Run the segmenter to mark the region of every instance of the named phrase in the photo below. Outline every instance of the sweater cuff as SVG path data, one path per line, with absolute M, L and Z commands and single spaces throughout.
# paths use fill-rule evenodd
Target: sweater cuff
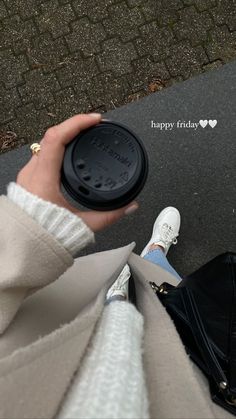
M 67 209 L 50 202 L 44 200 L 29 192 L 18 184 L 14 182 L 10 182 L 7 187 L 7 197 L 22 208 L 25 211 L 36 221 L 59 241 L 68 251 L 75 258 L 79 251 L 85 247 L 90 243 L 95 243 L 95 238 L 94 233 L 84 222 L 79 216 L 74 214 Z

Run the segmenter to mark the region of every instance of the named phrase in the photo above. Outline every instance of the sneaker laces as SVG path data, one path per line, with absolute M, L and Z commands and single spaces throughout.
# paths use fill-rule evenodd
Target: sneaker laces
M 162 238 L 166 245 L 170 244 L 171 243 L 175 245 L 176 243 L 177 245 L 177 238 L 175 238 L 179 235 L 174 234 L 173 228 L 169 225 L 166 223 L 164 223 L 161 228 L 161 234 Z

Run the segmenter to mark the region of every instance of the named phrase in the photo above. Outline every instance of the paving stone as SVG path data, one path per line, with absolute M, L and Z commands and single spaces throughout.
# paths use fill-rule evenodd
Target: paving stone
M 35 103 L 34 104 L 36 109 L 42 108 L 46 106 L 52 102 L 54 103 L 53 92 L 60 89 L 60 85 L 56 78 L 55 74 L 51 74 L 45 75 L 41 69 L 35 69 L 30 72 L 25 74 L 24 78 L 26 83 L 18 88 L 23 104 L 31 102 Z
M 72 1 L 72 3 L 73 7 L 76 12 L 78 17 L 87 16 L 94 22 L 100 21 L 105 18 L 109 17 L 107 6 L 114 4 L 117 0 L 93 0 L 92 4 L 92 8 L 91 6 L 91 2 L 87 0 L 74 0 L 76 1 Z
M 210 37 L 211 41 L 207 44 L 205 48 L 209 58 L 211 62 L 218 59 L 222 59 L 225 63 L 233 59 L 231 58 L 236 58 L 236 32 L 230 32 L 226 26 L 221 27 L 217 27 L 210 32 Z
M 127 4 L 131 7 L 134 7 L 139 6 L 143 4 L 143 0 L 127 0 Z
M 10 108 L 6 107 L 8 106 L 8 102 L 7 105 L 0 99 L 0 108 L 1 120 L 1 124 L 2 124 L 12 119 L 13 119 L 14 115 L 14 110 Z M 0 89 L 0 93 L 2 93 L 1 90 L 1 86 Z
M 195 6 L 197 11 L 201 12 L 207 10 L 212 9 L 212 8 L 217 6 L 217 4 L 218 0 L 182 0 L 184 5 L 189 6 L 189 5 L 193 5 Z
M 173 77 L 177 76 L 181 76 L 185 79 L 193 75 L 197 74 L 201 72 L 202 65 L 207 64 L 208 59 L 202 47 L 201 46 L 193 48 L 188 41 L 182 41 L 181 43 L 174 45 L 170 47 L 170 56 L 166 61 L 167 67 L 170 73 Z
M 66 4 L 59 7 L 58 0 L 53 0 L 46 3 L 41 6 L 43 13 L 37 17 L 36 16 L 36 21 L 41 32 L 50 31 L 55 39 L 56 38 L 69 33 L 70 31 L 69 22 L 75 20 L 75 15 L 71 5 L 70 4 Z
M 33 39 L 32 45 L 28 50 L 28 55 L 29 61 L 32 66 L 36 64 L 37 65 L 42 63 L 44 72 L 49 72 L 54 70 L 60 66 L 66 56 L 68 56 L 68 51 L 67 47 L 63 38 L 53 39 L 51 35 L 47 32 Z
M 111 70 L 113 71 L 115 75 L 120 75 L 132 72 L 131 61 L 138 57 L 134 47 L 132 43 L 130 42 L 123 44 L 117 39 L 113 38 L 103 42 L 103 51 L 97 58 L 99 64 L 102 71 Z
M 189 6 L 189 5 L 193 5 L 195 0 L 182 0 L 184 5 Z
M 48 115 L 48 111 L 46 109 L 38 110 L 35 109 L 33 104 L 29 103 L 21 107 L 16 110 L 16 119 L 11 124 L 11 129 L 16 132 L 19 139 L 23 139 L 25 143 L 30 143 L 37 142 L 41 141 L 47 128 L 53 125 L 52 118 Z
M 129 94 L 130 90 L 130 86 L 125 76 L 118 77 L 114 77 L 112 72 L 107 71 L 93 78 L 88 92 L 92 106 L 97 107 L 104 105 L 107 109 L 112 108 L 119 106 L 119 104 L 123 103 L 125 97 Z
M 153 62 L 151 56 L 147 57 L 143 57 L 133 61 L 132 64 L 135 76 L 131 75 L 127 75 L 132 90 L 136 90 L 141 88 L 145 88 L 154 80 L 160 80 L 165 81 L 169 79 L 170 75 L 164 63 Z
M 163 28 L 158 26 L 155 21 L 144 25 L 140 27 L 139 32 L 140 30 L 140 38 L 133 41 L 136 46 L 139 55 L 141 56 L 152 55 L 156 61 L 160 61 L 166 58 L 169 54 L 169 47 L 173 44 L 174 40 L 173 34 L 169 28 L 165 27 Z
M 22 0 L 4 0 L 4 2 L 10 14 L 19 14 L 24 18 L 28 18 L 36 15 L 40 13 L 40 9 L 38 7 L 41 2 L 41 0 L 26 0 L 28 1 Z
M 0 20 L 8 16 L 7 10 L 5 5 L 3 1 L 0 1 Z
M 0 35 L 0 49 L 4 48 L 8 48 L 12 47 L 16 53 L 22 52 L 28 47 L 30 46 L 30 42 L 31 38 L 37 34 L 37 30 L 34 24 L 34 22 L 30 19 L 24 22 L 19 15 L 15 15 L 10 17 L 3 20 L 2 23 L 2 27 Z
M 0 107 L 1 123 L 4 123 L 11 119 L 15 116 L 14 113 L 14 108 L 15 108 L 21 105 L 21 101 L 18 92 L 16 88 L 9 89 L 5 89 L 2 82 L 1 84 L 0 82 Z
M 203 66 L 203 70 L 206 71 L 213 70 L 218 68 L 222 66 L 223 64 L 221 60 L 217 60 L 215 61 L 214 61 L 210 63 Z
M 213 22 L 208 12 L 201 13 L 201 18 L 199 18 L 199 14 L 196 10 L 192 5 L 191 7 L 185 8 L 179 11 L 180 16 L 180 20 L 174 24 L 173 29 L 176 35 L 178 40 L 182 40 L 186 39 L 190 40 L 190 41 L 193 46 L 201 43 L 207 40 L 208 34 L 209 29 L 213 28 Z
M 136 7 L 129 9 L 126 3 L 123 2 L 116 5 L 109 7 L 109 12 L 110 16 L 109 19 L 104 20 L 103 23 L 105 29 L 109 36 L 114 36 L 119 35 L 121 39 L 125 42 L 131 40 L 139 35 L 139 26 L 145 23 L 144 18 L 140 10 Z
M 101 23 L 91 23 L 87 17 L 78 20 L 71 25 L 72 29 L 72 33 L 66 36 L 66 40 L 68 44 L 70 51 L 72 52 L 80 50 L 84 53 L 85 56 L 90 56 L 96 52 L 100 52 L 101 46 L 100 48 L 100 43 L 106 38 L 106 34 L 104 29 Z
M 185 79 L 181 76 L 174 76 L 176 77 L 171 77 L 171 78 L 165 81 L 165 87 L 170 87 L 177 83 L 183 82 L 184 80 Z
M 60 69 L 59 68 L 56 72 L 59 81 L 62 87 L 72 87 L 77 91 L 84 91 L 89 88 L 91 81 L 92 77 L 96 76 L 99 72 L 99 70 L 94 57 L 88 58 L 86 60 L 82 59 L 78 53 L 76 53 L 71 57 L 71 61 L 66 64 Z
M 217 5 L 218 0 L 195 0 L 195 2 L 194 3 L 198 11 L 202 11 L 211 9 Z
M 172 23 L 177 21 L 178 19 L 177 10 L 178 10 L 184 6 L 180 0 L 146 0 L 142 5 L 142 9 L 146 19 L 151 20 L 157 20 L 159 24 L 163 25 L 168 24 L 172 24 Z
M 4 49 L 6 50 L 0 51 L 0 74 L 1 80 L 5 85 L 6 88 L 11 88 L 23 82 L 22 74 L 29 69 L 28 63 L 26 57 L 23 55 L 14 56 L 12 51 L 8 49 Z
M 212 14 L 215 21 L 217 25 L 220 25 L 227 24 L 227 25 L 231 31 L 232 31 L 236 30 L 236 0 L 218 0 L 218 4 L 219 3 L 218 7 L 212 10 Z
M 63 121 L 78 113 L 83 113 L 87 112 L 91 106 L 88 97 L 85 92 L 75 93 L 74 89 L 70 88 L 66 88 L 65 90 L 57 92 L 54 95 L 55 102 L 50 104 L 47 108 L 49 114 L 53 115 L 52 120 L 53 125 Z

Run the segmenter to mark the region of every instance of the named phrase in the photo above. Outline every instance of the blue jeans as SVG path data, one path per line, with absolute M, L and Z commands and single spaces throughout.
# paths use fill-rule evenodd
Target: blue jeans
M 151 262 L 160 266 L 164 269 L 172 274 L 177 278 L 178 282 L 182 280 L 182 279 L 175 270 L 169 263 L 164 253 L 161 249 L 157 248 L 157 249 L 150 250 L 144 257 L 144 259 L 148 260 Z

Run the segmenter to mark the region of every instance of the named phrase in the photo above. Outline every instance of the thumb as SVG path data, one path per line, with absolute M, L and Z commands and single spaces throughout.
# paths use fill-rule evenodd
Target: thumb
M 90 228 L 91 230 L 95 232 L 104 229 L 109 226 L 111 225 L 123 217 L 123 216 L 128 215 L 134 212 L 138 209 L 139 205 L 136 201 L 133 201 L 133 202 L 126 206 L 112 211 L 96 211 L 80 212 L 80 214 L 78 214 Z

